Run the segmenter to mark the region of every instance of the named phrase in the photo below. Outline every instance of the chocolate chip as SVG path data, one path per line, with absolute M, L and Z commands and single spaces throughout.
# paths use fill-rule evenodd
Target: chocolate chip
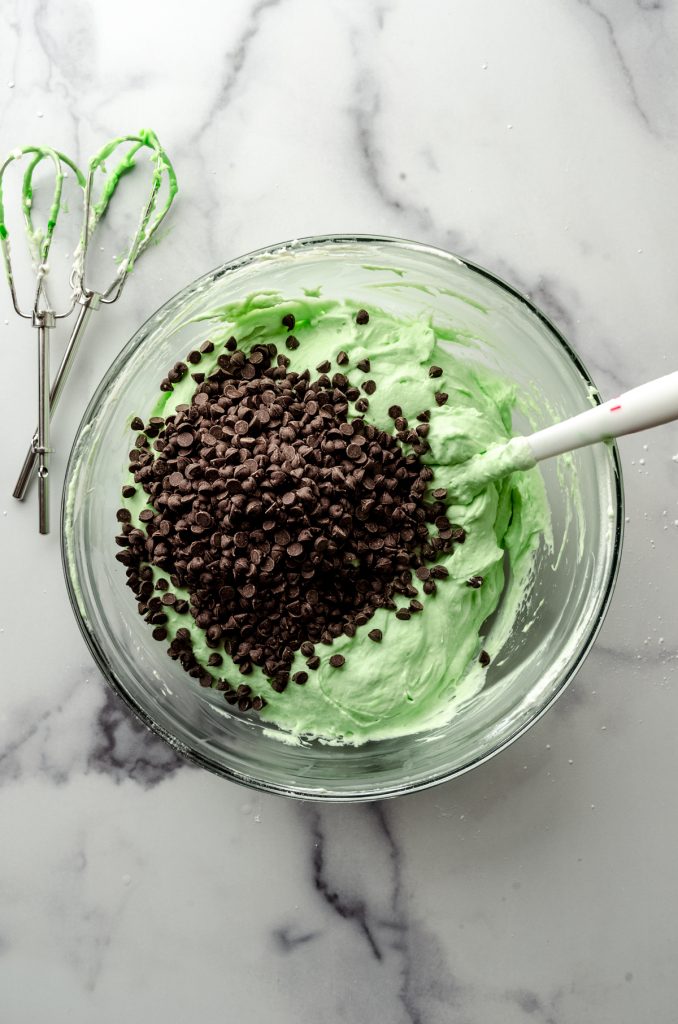
M 421 581 L 425 581 L 430 578 L 431 573 L 428 567 L 422 566 L 417 568 L 415 574 L 417 578 Z
M 438 406 L 442 406 L 447 403 L 449 396 L 446 392 L 436 392 L 434 397 L 436 402 Z
M 418 461 L 425 448 L 418 433 L 409 431 L 400 407 L 391 407 L 400 428 L 398 438 L 351 414 L 367 411 L 369 403 L 342 372 L 329 377 L 329 360 L 319 364 L 318 376 L 288 371 L 289 361 L 272 343 L 254 344 L 246 355 L 230 337 L 215 369 L 198 382 L 189 403 L 181 403 L 167 418 L 153 417 L 146 434 L 154 439 L 153 449 L 135 448 L 129 462 L 147 503 L 139 529 L 124 521 L 116 543 L 124 548 L 115 557 L 127 568 L 128 583 L 137 596 L 139 611 L 157 628 L 168 620 L 163 608 L 191 616 L 209 649 L 204 657 L 214 669 L 223 649 L 243 677 L 259 669 L 280 694 L 287 688 L 296 651 L 301 651 L 309 670 L 320 667 L 317 644 L 327 644 L 366 625 L 377 608 L 398 613 L 394 598 L 398 593 L 413 601 L 400 617 L 420 611 L 412 576 L 420 566 L 451 550 L 453 528 L 426 491 L 433 471 Z M 224 685 L 227 702 L 256 701 L 251 692 L 242 697 L 224 681 L 215 682 L 194 653 L 191 631 L 181 630 L 169 646 L 169 655 L 204 686 Z M 171 578 L 172 589 L 153 596 L 153 566 Z M 185 374 L 185 364 L 174 364 L 174 374 Z M 369 373 L 369 360 L 361 360 L 361 372 Z M 435 587 L 432 574 L 422 585 Z M 185 590 L 191 602 L 175 595 Z M 414 446 L 408 455 L 403 441 Z
M 299 671 L 294 673 L 292 677 L 293 681 L 298 685 L 302 685 L 306 683 L 308 679 L 308 673 L 303 671 Z
M 341 668 L 345 663 L 345 657 L 340 654 L 336 654 L 331 656 L 329 660 L 329 664 L 334 668 Z
M 434 365 L 430 365 L 428 372 L 428 376 L 431 378 L 438 378 L 442 375 L 443 371 L 441 367 Z
M 447 496 L 447 488 L 437 488 L 431 491 L 432 496 L 438 500 L 444 500 Z
M 290 350 L 294 350 L 298 349 L 300 343 L 297 337 L 293 335 L 289 335 L 285 341 L 286 347 Z
M 125 485 L 122 489 L 122 496 L 125 498 L 129 498 L 133 497 L 136 493 L 136 488 L 131 485 Z
M 153 629 L 152 634 L 153 638 L 157 641 L 162 641 L 166 639 L 167 635 L 167 629 L 163 626 L 157 626 Z
M 483 585 L 484 579 L 481 575 L 475 575 L 467 580 L 467 586 L 468 586 L 474 589 L 479 589 Z
M 431 577 L 440 580 L 449 577 L 449 571 L 445 566 L 441 565 L 434 565 L 431 569 Z
M 437 588 L 435 582 L 431 579 L 429 579 L 424 582 L 423 586 L 423 590 L 426 595 L 431 595 L 435 593 Z
M 355 320 L 357 324 L 362 325 L 369 323 L 369 313 L 365 309 L 361 309 L 357 312 Z
M 401 608 L 396 611 L 395 615 L 397 619 L 405 621 L 410 619 L 411 615 L 410 611 L 404 608 Z
M 371 364 L 369 359 L 365 358 L 357 362 L 357 368 L 364 372 L 370 372 Z
M 194 350 L 189 353 L 187 357 L 187 361 L 192 364 L 195 365 L 201 362 L 202 356 L 201 352 L 197 350 Z
M 402 417 L 403 413 L 402 408 L 398 405 L 392 405 L 388 410 L 388 414 L 391 419 L 396 420 Z
M 376 628 L 371 630 L 368 634 L 368 636 L 372 641 L 377 642 L 381 642 L 383 635 L 382 630 Z
M 341 352 L 337 352 L 335 358 L 338 366 L 346 366 L 348 362 L 348 352 L 344 352 L 343 349 Z
M 220 667 L 223 663 L 223 656 L 216 651 L 209 656 L 208 661 L 208 665 L 212 667 Z
M 123 523 L 127 523 L 131 522 L 132 517 L 131 513 L 128 509 L 124 508 L 119 508 L 116 513 L 116 517 L 117 521 Z
M 479 660 L 481 666 L 486 667 L 490 664 L 491 659 L 490 656 L 486 650 L 482 650 L 480 653 Z
M 144 430 L 144 422 L 140 417 L 136 416 L 132 420 L 130 426 L 133 431 L 139 431 Z
M 364 392 L 368 395 L 373 395 L 376 390 L 377 386 L 375 380 L 369 379 L 361 385 Z
M 289 313 L 282 316 L 282 325 L 287 328 L 288 332 L 294 329 L 296 321 L 294 314 Z
M 331 368 L 331 362 L 326 360 L 317 365 L 316 370 L 322 374 L 325 374 L 329 372 Z
M 213 342 L 210 340 L 206 340 L 199 346 L 200 352 L 205 353 L 209 353 L 213 352 L 215 347 Z

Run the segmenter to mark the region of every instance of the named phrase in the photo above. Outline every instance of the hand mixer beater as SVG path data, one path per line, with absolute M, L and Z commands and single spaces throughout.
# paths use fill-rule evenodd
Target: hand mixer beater
M 48 147 L 29 146 L 13 151 L 0 168 L 0 243 L 13 306 L 18 316 L 31 320 L 38 333 L 38 425 L 13 493 L 20 501 L 25 497 L 36 462 L 38 466 L 39 529 L 41 534 L 49 533 L 49 435 L 50 419 L 61 396 L 91 313 L 102 306 L 114 303 L 120 296 L 127 278 L 137 259 L 145 250 L 169 210 L 177 191 L 176 175 L 170 161 L 153 131 L 143 131 L 136 135 L 123 136 L 110 141 L 90 160 L 86 178 L 70 158 Z M 137 155 L 143 149 L 149 149 L 153 166 L 149 197 L 143 206 L 137 229 L 111 283 L 104 290 L 96 290 L 87 284 L 87 254 L 97 227 L 104 217 L 122 178 L 134 168 Z M 71 296 L 63 311 L 55 312 L 47 292 L 48 258 L 61 207 L 63 183 L 66 169 L 70 169 L 83 193 L 82 228 L 70 277 Z M 22 209 L 31 258 L 36 272 L 36 283 L 32 309 L 24 309 L 18 299 L 11 257 L 9 233 L 5 223 L 3 187 L 5 172 L 11 163 L 27 156 L 31 157 L 23 178 Z M 36 229 L 33 213 L 33 182 L 36 169 L 45 160 L 50 161 L 54 174 L 54 189 L 45 230 Z M 49 379 L 49 332 L 59 319 L 67 318 L 79 303 L 80 310 L 50 390 Z M 121 147 L 125 148 L 124 156 L 105 178 L 97 202 L 93 198 L 95 179 L 100 170 L 105 173 L 105 162 Z M 163 181 L 167 184 L 164 199 L 160 200 Z

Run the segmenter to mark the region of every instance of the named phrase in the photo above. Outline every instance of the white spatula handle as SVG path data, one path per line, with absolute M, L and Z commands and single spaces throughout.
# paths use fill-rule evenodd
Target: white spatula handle
M 613 437 L 617 437 L 653 427 L 678 419 L 678 371 L 639 386 L 601 405 L 531 435 L 526 438 L 535 459 L 539 461 Z

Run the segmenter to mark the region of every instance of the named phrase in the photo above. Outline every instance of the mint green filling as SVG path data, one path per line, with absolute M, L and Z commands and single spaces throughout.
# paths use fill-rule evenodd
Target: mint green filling
M 292 370 L 303 371 L 346 350 L 350 363 L 341 369 L 357 387 L 369 377 L 378 383 L 367 413 L 369 421 L 390 432 L 395 428 L 387 410 L 396 403 L 411 421 L 423 410 L 430 410 L 430 451 L 424 458 L 435 470 L 431 487 L 454 487 L 464 500 L 450 506 L 449 519 L 464 526 L 468 540 L 440 560 L 450 573 L 433 595 L 418 594 L 425 610 L 408 621 L 397 620 L 394 613 L 381 609 L 351 638 L 342 636 L 331 645 L 315 647 L 322 663 L 303 686 L 291 684 L 279 695 L 258 669 L 244 679 L 222 649 L 224 667 L 207 670 L 236 684 L 244 680 L 268 702 L 260 718 L 294 736 L 353 744 L 423 731 L 448 721 L 463 700 L 482 688 L 485 672 L 477 660 L 483 644 L 481 629 L 504 593 L 501 620 L 505 625 L 486 645 L 492 656 L 504 641 L 530 582 L 533 556 L 541 535 L 549 530 L 549 514 L 541 477 L 536 469 L 512 473 L 481 488 L 459 489 L 460 463 L 510 438 L 515 394 L 512 384 L 481 367 L 456 357 L 454 332 L 437 330 L 429 319 L 401 320 L 372 308 L 368 325 L 355 324 L 356 303 L 323 299 L 308 288 L 304 297 L 288 301 L 276 293 L 257 293 L 211 312 L 205 334 L 216 346 L 194 369 L 209 374 L 230 334 L 246 352 L 254 343 L 274 341 L 289 356 Z M 133 412 L 144 417 L 170 415 L 178 404 L 190 402 L 196 384 L 188 375 L 169 393 L 159 392 L 151 407 Z M 204 667 L 211 652 L 190 614 L 178 615 L 169 609 L 168 642 L 182 625 L 191 631 L 195 656 Z M 282 316 L 293 312 L 299 349 L 287 353 Z M 140 487 L 126 503 L 136 524 L 147 499 Z M 345 667 L 334 670 L 328 662 L 336 652 L 345 655 Z M 469 588 L 467 580 L 478 573 L 485 578 L 481 589 Z M 383 631 L 382 643 L 374 643 L 366 635 L 375 626 Z M 297 652 L 291 672 L 306 670 L 305 659 Z M 430 379 L 427 368 L 434 363 L 443 369 L 442 377 Z M 370 358 L 369 374 L 356 369 L 358 360 Z M 448 402 L 439 408 L 434 393 L 448 392 Z M 511 569 L 508 580 L 504 576 L 505 552 Z M 407 605 L 408 598 L 395 598 L 398 605 Z M 166 575 L 154 569 L 155 578 Z M 198 685 L 187 677 L 186 685 Z

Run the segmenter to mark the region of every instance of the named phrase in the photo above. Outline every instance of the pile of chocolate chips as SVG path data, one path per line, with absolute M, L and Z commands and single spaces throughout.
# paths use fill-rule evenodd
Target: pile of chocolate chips
M 411 428 L 398 406 L 391 407 L 396 436 L 372 426 L 361 416 L 349 419 L 349 407 L 365 413 L 377 384 L 367 379 L 360 390 L 326 361 L 311 372 L 290 372 L 289 359 L 272 344 L 259 344 L 246 355 L 231 337 L 212 374 L 192 373 L 197 385 L 190 405 L 179 405 L 175 415 L 132 423 L 141 432 L 130 455 L 130 471 L 153 507 L 140 513 L 143 529 L 133 528 L 129 511 L 120 509 L 119 560 L 127 566 L 128 581 L 158 641 L 166 638 L 164 605 L 192 615 L 214 649 L 222 644 L 244 676 L 258 665 L 279 693 L 288 685 L 293 655 L 300 649 L 311 671 L 321 664 L 314 645 L 329 644 L 343 633 L 351 637 L 380 608 L 389 608 L 402 620 L 424 610 L 412 582 L 414 573 L 430 595 L 448 570 L 432 562 L 466 538 L 463 529 L 452 525 L 445 514 L 445 489 L 426 490 L 434 472 L 419 459 L 427 449 L 428 412 Z M 168 652 L 205 685 L 213 684 L 212 676 L 198 665 L 190 647 L 190 631 L 180 628 Z M 219 681 L 228 701 L 244 709 L 263 707 L 263 697 L 252 697 L 250 687 Z M 167 572 L 173 585 L 190 593 L 190 606 L 158 583 L 155 595 L 149 563 Z M 165 390 L 189 371 L 185 363 L 178 363 L 163 383 Z M 209 665 L 218 668 L 224 659 L 215 649 Z M 399 609 L 393 598 L 400 593 L 411 600 Z M 197 366 L 203 356 L 194 350 L 186 361 Z M 329 663 L 340 670 L 345 658 L 334 654 Z M 309 674 L 297 671 L 293 682 L 304 684 Z M 298 340 L 288 333 L 286 347 L 296 349 Z M 283 322 L 289 333 L 295 326 L 290 314 Z M 378 643 L 382 632 L 372 629 L 368 637 Z M 337 356 L 339 367 L 349 363 L 346 353 Z M 122 494 L 130 498 L 137 488 L 127 485 Z M 358 368 L 369 373 L 369 360 L 362 360 Z M 212 342 L 205 342 L 201 352 L 213 351 Z

